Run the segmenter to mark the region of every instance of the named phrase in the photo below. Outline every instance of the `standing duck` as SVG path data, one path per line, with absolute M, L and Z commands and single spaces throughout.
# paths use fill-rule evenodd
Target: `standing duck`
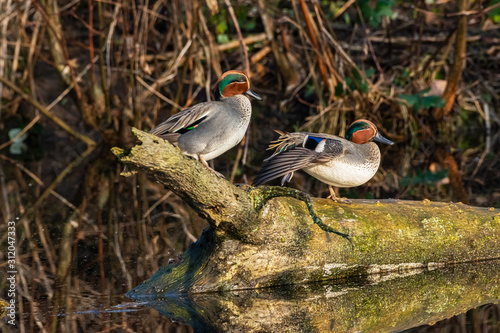
M 277 148 L 272 156 L 268 158 L 254 180 L 252 185 L 257 186 L 276 178 L 283 177 L 281 185 L 291 180 L 294 172 L 301 169 L 321 181 L 329 185 L 330 194 L 329 198 L 337 202 L 333 186 L 347 188 L 362 185 L 371 179 L 379 169 L 381 155 L 378 146 L 372 140 L 391 145 L 394 143 L 383 137 L 372 122 L 362 119 L 354 122 L 347 129 L 345 139 L 337 136 L 327 134 L 302 132 L 286 133 L 279 131 L 280 137 L 270 145 L 269 149 Z
M 152 129 L 150 133 L 162 138 L 179 147 L 184 154 L 198 159 L 207 167 L 212 170 L 206 162 L 217 157 L 238 144 L 245 134 L 249 124 L 252 111 L 249 96 L 261 100 L 263 99 L 250 89 L 249 79 L 245 73 L 239 71 L 231 70 L 222 74 L 218 81 L 214 94 L 216 100 L 197 104 L 179 112 Z M 216 172 L 218 176 L 222 175 Z

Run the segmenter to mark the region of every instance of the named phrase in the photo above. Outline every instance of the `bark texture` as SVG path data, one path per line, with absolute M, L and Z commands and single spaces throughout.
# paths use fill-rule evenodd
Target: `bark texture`
M 500 214 L 498 210 L 468 206 L 464 204 L 389 200 L 355 200 L 350 204 L 335 203 L 326 199 L 313 199 L 313 209 L 325 225 L 350 236 L 350 240 L 323 230 L 314 219 L 308 198 L 295 189 L 275 187 L 238 187 L 218 177 L 196 160 L 187 157 L 166 141 L 133 128 L 134 133 L 142 143 L 127 151 L 113 147 L 113 153 L 134 172 L 138 170 L 148 172 L 192 206 L 210 224 L 198 241 L 190 246 L 179 263 L 165 266 L 153 276 L 127 294 L 132 297 L 168 295 L 174 293 L 190 293 L 258 288 L 386 272 L 433 268 L 455 263 L 500 258 Z M 305 202 L 294 198 L 303 198 Z

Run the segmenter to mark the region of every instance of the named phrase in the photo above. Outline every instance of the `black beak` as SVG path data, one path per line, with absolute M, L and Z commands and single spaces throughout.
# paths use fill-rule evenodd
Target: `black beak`
M 257 94 L 250 89 L 243 94 L 246 94 L 248 96 L 252 97 L 260 101 L 263 99 Z
M 377 131 L 377 133 L 373 138 L 374 142 L 375 141 L 389 145 L 393 145 L 395 143 L 385 138 Z

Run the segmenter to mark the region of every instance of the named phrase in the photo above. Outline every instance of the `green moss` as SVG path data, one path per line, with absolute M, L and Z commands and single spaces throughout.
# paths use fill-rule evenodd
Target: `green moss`
M 6 308 L 11 304 L 1 298 L 0 299 L 0 319 L 4 317 L 6 314 L 7 313 Z

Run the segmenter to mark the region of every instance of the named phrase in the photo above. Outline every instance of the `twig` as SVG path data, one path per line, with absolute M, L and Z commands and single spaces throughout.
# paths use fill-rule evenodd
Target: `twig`
M 337 51 L 343 58 L 346 62 L 347 62 L 361 74 L 364 75 L 363 73 L 352 59 L 344 50 L 342 47 L 325 28 L 323 31 Z
M 73 83 L 70 83 L 62 93 L 56 98 L 47 106 L 47 110 L 50 110 L 58 103 L 73 89 L 74 85 Z M 76 82 L 80 82 L 82 78 L 99 58 L 99 56 L 95 56 L 90 63 L 86 65 L 84 69 L 80 72 L 76 78 Z
M 453 30 L 451 30 L 442 44 L 438 46 L 432 55 L 427 59 L 422 68 L 422 73 L 425 73 L 428 67 L 431 63 L 437 56 L 441 51 L 443 47 L 447 44 L 452 37 L 455 31 Z
M 181 223 L 183 228 L 183 230 L 187 236 L 192 242 L 196 242 L 197 238 L 189 231 L 185 222 L 184 219 L 181 219 Z
M 148 216 L 149 216 L 152 211 L 160 204 L 163 202 L 173 194 L 171 191 L 169 191 L 158 200 L 144 213 L 142 218 L 144 219 Z
M 179 105 L 172 100 L 168 98 L 156 90 L 150 85 L 148 85 L 139 75 L 135 75 L 137 76 L 135 77 L 137 81 L 147 88 L 148 92 L 149 91 L 164 101 L 173 106 L 179 109 L 179 110 L 183 109 L 183 107 Z
M 15 165 L 16 165 L 17 168 L 25 173 L 30 177 L 37 183 L 42 186 L 44 186 L 44 182 L 41 180 L 34 174 L 20 163 L 2 154 L 0 154 L 0 158 L 9 162 Z M 76 206 L 75 206 L 60 194 L 53 190 L 50 193 L 59 200 L 70 208 L 74 210 L 76 209 Z
M 467 204 L 469 203 L 469 196 L 465 190 L 460 172 L 458 166 L 454 157 L 449 151 L 442 148 L 438 148 L 435 153 L 438 160 L 448 172 L 449 177 L 451 186 L 456 197 L 460 202 Z
M 91 99 L 94 100 L 94 93 L 95 77 L 94 60 L 93 62 L 94 56 L 94 48 L 93 37 L 94 33 L 93 22 L 93 15 L 94 5 L 93 0 L 88 0 L 88 9 L 89 15 L 88 19 L 89 23 L 88 35 L 89 41 L 89 56 L 91 67 L 90 77 L 91 81 L 91 86 L 90 93 L 93 98 Z
M 132 287 L 132 278 L 130 273 L 127 268 L 127 266 L 125 262 L 121 253 L 120 244 L 118 237 L 120 233 L 117 220 L 118 219 L 114 218 L 114 222 L 113 227 L 114 225 L 113 240 L 113 245 L 114 251 L 118 260 L 120 264 L 120 266 L 125 277 L 127 282 L 127 289 L 131 289 Z
M 68 51 L 63 41 L 62 36 L 61 25 L 59 19 L 59 13 L 56 0 L 41 0 L 46 1 L 45 5 L 45 9 L 41 7 L 37 0 L 33 0 L 33 4 L 45 19 L 49 28 L 49 40 L 51 40 L 51 51 L 58 70 L 62 78 L 66 77 L 64 69 L 59 66 L 63 65 L 68 68 L 71 80 L 73 83 L 75 91 L 78 101 L 80 101 L 82 97 L 82 93 L 79 86 L 76 82 L 73 66 L 70 64 Z M 66 85 L 70 83 L 65 80 Z
M 75 238 L 73 242 L 73 246 L 71 250 L 71 258 L 69 264 L 69 265 L 66 271 L 66 275 L 67 275 L 71 272 L 72 268 L 76 266 L 75 264 L 76 260 L 76 255 L 78 247 L 79 239 L 78 234 L 80 233 L 82 226 L 83 222 L 82 224 L 83 217 L 85 214 L 85 212 L 87 204 L 87 194 L 85 194 L 82 200 L 82 202 L 79 208 L 78 216 L 78 220 L 76 230 L 74 230 Z M 73 221 L 70 222 L 73 223 Z
M 369 38 L 368 37 L 368 29 L 363 18 L 359 5 L 356 5 L 356 8 L 363 27 L 364 36 L 367 42 L 367 44 L 373 59 L 378 70 L 382 78 L 384 77 L 384 72 L 380 65 L 380 64 L 376 55 L 374 51 L 373 46 Z
M 100 276 L 100 283 L 101 289 L 103 293 L 107 290 L 106 285 L 105 273 L 104 266 L 104 259 L 103 236 L 104 232 L 103 230 L 102 215 L 101 210 L 99 207 L 97 211 L 98 233 L 98 257 Z M 79 224 L 81 223 L 79 219 Z
M 7 31 L 9 20 L 5 19 L 2 23 L 1 28 L 0 52 L 1 56 L 0 57 L 0 77 L 4 77 L 5 64 L 6 64 L 5 60 L 7 53 Z M 1 5 L 0 9 L 5 10 L 10 8 L 10 1 L 6 1 L 8 2 L 2 2 Z M 0 82 L 0 119 L 1 121 L 2 100 L 1 96 L 2 96 L 3 85 Z
M 314 8 L 319 29 L 318 30 L 318 39 L 319 39 L 322 52 L 322 56 L 329 70 L 329 84 L 328 88 L 330 89 L 338 84 L 337 78 L 341 79 L 336 68 L 332 53 L 330 48 L 325 48 L 325 42 L 323 36 L 320 32 L 329 28 L 329 25 L 325 26 L 324 22 L 328 22 L 324 14 L 319 5 L 319 2 L 314 2 Z M 335 97 L 334 93 L 329 95 L 330 101 L 332 101 Z
M 98 28 L 101 33 L 99 33 L 99 46 L 98 50 L 99 60 L 99 69 L 102 89 L 103 89 L 105 104 L 105 111 L 108 124 L 112 121 L 110 106 L 110 96 L 108 84 L 104 62 L 104 57 L 105 39 L 103 34 L 104 26 L 104 15 L 101 1 L 97 1 L 98 21 Z
M 222 75 L 222 71 L 220 63 L 220 56 L 218 47 L 223 45 L 216 45 L 213 34 L 209 30 L 205 19 L 203 13 L 200 8 L 199 19 L 200 17 L 200 24 L 204 31 L 205 35 L 208 40 L 208 46 L 204 47 L 205 49 L 206 56 L 208 68 L 212 67 L 217 77 L 219 77 Z M 209 100 L 208 96 L 210 96 L 210 90 L 209 88 L 211 80 L 211 72 L 209 69 L 206 73 L 207 77 L 206 79 L 207 95 L 207 99 Z M 201 37 L 200 40 L 201 44 L 204 45 L 202 41 Z
M 490 108 L 488 104 L 489 103 L 484 102 L 485 123 L 486 131 L 485 135 L 486 139 L 486 143 L 485 148 L 478 162 L 476 167 L 472 173 L 470 177 L 471 178 L 473 179 L 475 177 L 486 157 L 491 150 L 491 129 Z
M 19 61 L 19 56 L 21 48 L 21 33 L 22 29 L 16 29 L 17 36 L 16 45 L 15 44 L 13 59 L 11 71 L 11 80 L 14 81 L 16 73 L 17 73 Z M 30 7 L 30 1 L 27 1 L 23 12 L 21 16 L 21 19 L 20 26 L 24 27 L 26 24 L 27 19 L 29 14 Z M 5 53 L 0 53 L 3 54 L 7 54 Z M 0 95 L 1 97 L 1 93 L 0 91 Z M 22 9 L 21 7 L 20 10 Z
M 311 17 L 308 9 L 305 3 L 305 0 L 299 0 L 301 7 L 305 20 L 311 40 L 311 42 L 315 50 L 319 68 L 326 89 L 330 90 L 330 86 L 327 75 L 326 70 L 316 38 L 315 31 Z
M 411 37 L 399 36 L 395 37 L 393 36 L 390 40 L 386 37 L 378 36 L 369 36 L 368 39 L 373 42 L 380 43 L 389 43 L 405 45 L 410 45 L 418 41 L 419 39 L 418 37 Z M 483 39 L 482 35 L 472 35 L 466 37 L 466 42 L 476 42 L 480 41 L 485 44 L 499 44 L 500 40 L 499 38 L 487 38 Z M 449 38 L 446 36 L 421 36 L 420 40 L 424 43 L 440 43 L 444 42 Z
M 448 114 L 451 110 L 455 100 L 455 96 L 457 91 L 458 83 L 462 75 L 463 66 L 466 55 L 466 45 L 467 23 L 467 17 L 463 15 L 458 17 L 457 30 L 453 64 L 450 71 L 446 87 L 442 98 L 445 100 L 445 106 L 440 108 L 435 108 L 432 112 L 433 118 L 437 121 L 442 120 L 444 116 Z M 458 0 L 458 11 L 465 11 L 467 7 L 467 0 Z
M 239 41 L 244 58 L 245 62 L 246 73 L 249 78 L 251 77 L 250 66 L 250 64 L 248 56 L 248 51 L 243 38 L 234 10 L 229 0 L 225 0 L 225 3 L 227 7 L 237 32 Z
M 0 187 L 3 200 L 3 214 L 2 214 L 5 220 L 5 226 L 11 219 L 11 213 L 8 196 L 5 180 L 5 175 L 4 173 L 2 164 L 0 162 Z
M 177 76 L 177 72 L 181 61 L 188 50 L 189 50 L 193 40 L 189 39 L 186 43 L 174 62 L 169 68 L 169 70 L 162 74 L 154 83 L 151 87 L 153 89 L 152 91 L 148 90 L 142 94 L 141 99 L 143 99 L 149 96 L 151 92 L 156 90 L 156 89 Z M 174 103 L 178 105 L 177 103 L 173 102 Z
M 54 180 L 51 184 L 49 184 L 36 200 L 30 208 L 21 216 L 21 220 L 25 218 L 36 208 L 42 203 L 49 194 L 51 194 L 54 189 L 76 165 L 80 164 L 87 156 L 95 150 L 95 146 L 89 146 L 84 152 L 66 166 Z
M 220 52 L 228 51 L 236 48 L 240 46 L 240 39 L 234 40 L 228 42 L 224 44 L 217 45 L 213 45 L 213 48 Z M 244 44 L 247 45 L 253 44 L 264 41 L 268 39 L 265 33 L 261 33 L 253 35 L 243 38 Z M 145 61 L 161 60 L 165 61 L 171 59 L 175 54 L 175 52 L 166 52 L 166 53 L 154 55 L 145 55 L 144 58 Z M 203 51 L 199 51 L 195 53 L 192 55 L 198 57 L 203 57 Z M 180 57 L 179 62 L 183 62 L 185 59 Z M 205 22 L 202 19 L 201 22 Z
M 343 5 L 335 15 L 333 19 L 335 20 L 336 19 L 344 13 L 356 0 L 349 0 Z
M 243 154 L 243 146 L 244 146 L 247 139 L 246 135 L 245 135 L 242 141 L 239 143 L 235 160 L 231 173 L 230 178 L 230 182 L 233 183 L 234 183 L 234 179 L 238 168 L 238 166 Z M 248 135 L 248 130 L 247 133 Z
M 106 81 L 111 83 L 111 61 L 110 57 L 111 51 L 111 43 L 112 37 L 116 27 L 118 20 L 118 16 L 120 12 L 121 7 L 121 3 L 115 3 L 115 6 L 113 14 L 113 18 L 110 24 L 109 25 L 109 29 L 106 38 L 105 46 L 106 48 L 106 59 L 107 77 Z
M 80 140 L 86 144 L 91 147 L 95 147 L 96 145 L 95 141 L 86 136 L 75 131 L 67 124 L 61 119 L 50 112 L 47 108 L 42 105 L 36 100 L 24 92 L 18 87 L 8 80 L 0 76 L 0 81 L 14 91 L 33 106 L 54 122 L 69 134 Z
M 324 231 L 338 235 L 349 241 L 352 246 L 352 241 L 351 237 L 347 234 L 340 232 L 325 224 L 324 224 L 315 211 L 312 200 L 311 196 L 305 192 L 294 189 L 284 187 L 272 186 L 259 186 L 258 189 L 253 188 L 251 194 L 254 195 L 258 194 L 261 198 L 257 209 L 262 209 L 267 202 L 271 199 L 279 197 L 290 197 L 302 201 L 306 204 L 309 214 L 315 224 L 316 224 Z
M 39 120 L 40 116 L 41 115 L 37 115 L 31 122 L 16 135 L 11 139 L 8 141 L 0 145 L 0 150 L 1 150 L 8 146 L 16 141 L 23 135 Z

